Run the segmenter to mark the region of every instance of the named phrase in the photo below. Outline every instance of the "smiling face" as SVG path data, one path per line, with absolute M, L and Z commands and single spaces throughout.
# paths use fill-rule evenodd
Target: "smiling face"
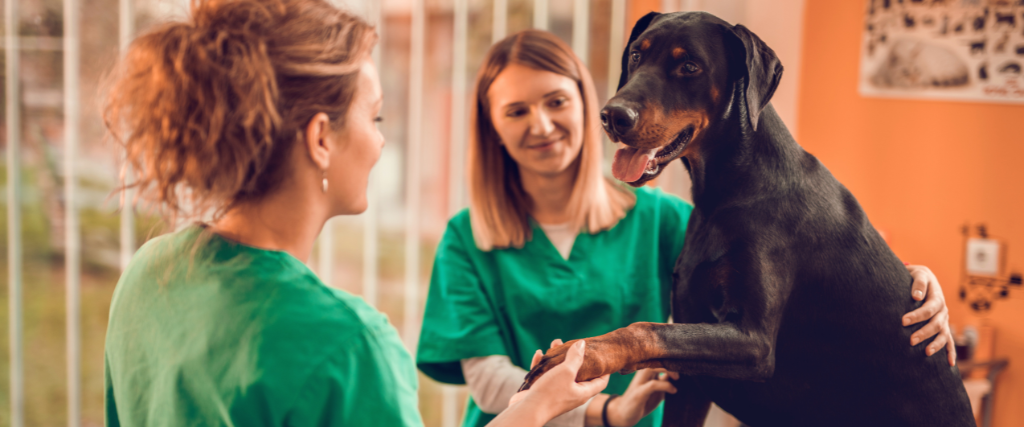
M 729 60 L 726 54 L 723 21 L 706 14 L 689 13 L 660 15 L 626 48 L 623 73 L 627 73 L 626 83 L 608 103 L 601 114 L 603 126 L 612 140 L 626 144 L 616 154 L 612 169 L 615 177 L 637 187 L 657 176 L 668 162 L 696 151 L 711 121 L 728 101 Z
M 571 78 L 555 73 L 536 69 L 517 64 L 510 64 L 496 77 L 487 92 L 491 121 L 504 147 L 519 167 L 521 173 L 531 173 L 549 177 L 574 172 L 571 167 L 579 156 L 583 142 L 584 126 L 584 114 L 583 101 L 576 82 Z

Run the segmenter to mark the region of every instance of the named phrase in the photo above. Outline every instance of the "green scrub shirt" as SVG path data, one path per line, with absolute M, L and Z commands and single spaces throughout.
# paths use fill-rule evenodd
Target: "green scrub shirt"
M 359 298 L 327 287 L 305 265 L 285 252 L 263 250 L 231 242 L 196 226 L 152 240 L 139 250 L 119 281 L 113 297 L 106 342 L 105 365 L 105 418 L 106 426 L 422 426 L 417 403 L 417 379 L 412 360 L 386 318 Z
M 451 220 L 437 250 L 417 354 L 417 364 L 421 371 L 437 381 L 455 384 L 465 383 L 459 360 L 492 355 L 507 355 L 515 365 L 527 369 L 536 349 L 547 349 L 551 341 L 557 338 L 568 340 L 600 335 L 635 322 L 665 322 L 670 314 L 671 276 L 676 258 L 681 251 L 692 205 L 659 189 L 641 188 L 636 190 L 636 206 L 612 229 L 594 234 L 581 233 L 577 236 L 568 260 L 564 259 L 538 226 L 533 224 L 533 238 L 520 249 L 502 249 L 483 252 L 474 244 L 468 211 L 462 211 Z M 483 413 L 470 398 L 463 426 L 484 426 L 494 416 Z M 622 394 L 627 387 L 632 375 L 613 374 L 605 393 Z M 659 411 L 639 422 L 638 426 L 660 425 Z

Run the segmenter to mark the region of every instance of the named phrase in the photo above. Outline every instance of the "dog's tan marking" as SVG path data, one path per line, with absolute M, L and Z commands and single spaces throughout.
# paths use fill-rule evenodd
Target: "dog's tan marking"
M 645 39 L 641 42 L 640 47 L 639 47 L 641 51 L 649 49 L 651 45 L 651 43 L 650 39 Z
M 662 105 L 658 103 L 647 100 L 639 110 L 640 116 L 638 121 L 634 127 L 634 131 L 628 141 L 623 141 L 634 147 L 645 149 L 656 148 L 667 144 L 666 139 L 670 137 L 670 128 L 672 124 L 666 119 Z
M 699 147 L 703 142 L 701 137 L 703 132 L 708 126 L 709 119 L 706 111 L 683 111 L 673 116 L 673 120 L 685 121 L 686 125 L 679 127 L 680 131 L 690 124 L 694 124 L 694 130 L 689 142 L 679 157 L 689 156 L 698 153 Z
M 635 344 L 655 342 L 656 337 L 652 332 L 651 323 L 639 322 L 597 337 L 586 338 L 587 344 L 583 363 L 577 372 L 576 381 L 586 381 L 611 373 L 627 373 L 648 367 L 662 367 L 660 360 L 654 360 L 659 348 Z M 572 340 L 560 346 L 549 349 L 540 363 L 527 375 L 526 383 L 532 385 L 541 374 L 564 362 L 567 353 L 578 340 Z
M 672 54 L 673 58 L 678 59 L 682 58 L 686 54 L 686 50 L 681 47 L 677 47 L 672 50 Z
M 720 94 L 719 90 L 714 86 L 712 86 L 710 90 L 710 95 L 713 102 L 717 104 L 719 100 Z
M 690 125 L 694 125 L 694 131 L 686 151 L 693 147 L 693 143 L 707 126 L 709 120 L 706 111 L 695 110 L 670 112 L 667 116 L 660 104 L 647 101 L 640 110 L 640 118 L 634 129 L 634 135 L 626 142 L 631 146 L 644 149 L 658 148 L 669 145 L 680 132 Z

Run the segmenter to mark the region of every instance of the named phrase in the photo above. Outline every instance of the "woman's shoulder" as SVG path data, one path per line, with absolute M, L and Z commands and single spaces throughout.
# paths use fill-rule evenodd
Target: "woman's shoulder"
M 134 273 L 127 271 L 115 294 L 107 338 L 108 353 L 127 354 L 132 345 L 147 343 L 157 348 L 172 348 L 197 360 L 211 360 L 211 365 L 245 363 L 236 367 L 252 375 L 254 387 L 264 384 L 283 384 L 282 390 L 296 390 L 313 374 L 316 366 L 334 355 L 357 366 L 364 360 L 373 356 L 368 349 L 401 346 L 396 333 L 384 316 L 359 297 L 324 285 L 310 269 L 296 259 L 282 252 L 258 250 L 213 239 L 195 244 L 196 233 L 178 232 L 154 239 L 140 250 Z M 187 344 L 169 341 L 163 337 L 192 336 Z M 160 265 L 169 265 L 168 269 L 152 269 Z M 361 346 L 347 345 L 356 342 L 367 343 Z M 161 363 L 171 363 L 158 357 Z
M 250 315 L 259 321 L 253 323 L 254 332 L 261 335 L 267 349 L 276 354 L 275 348 L 289 348 L 294 350 L 274 358 L 285 365 L 291 365 L 295 355 L 301 355 L 298 359 L 311 360 L 326 357 L 328 352 L 337 351 L 345 353 L 345 342 L 373 337 L 389 336 L 391 327 L 386 316 L 367 303 L 363 298 L 341 289 L 329 287 L 320 280 L 316 274 L 298 260 L 268 257 L 262 262 L 279 264 L 273 270 L 258 276 L 258 290 L 250 289 L 257 296 L 247 300 L 255 306 L 251 309 L 243 306 L 235 306 L 240 315 Z M 358 357 L 350 353 L 349 357 Z
M 448 222 L 439 246 L 439 250 L 449 250 L 453 249 L 468 250 L 475 250 L 476 246 L 473 235 L 472 223 L 469 208 L 464 208 L 452 216 Z
M 306 368 L 291 369 L 294 367 L 305 366 L 317 360 L 340 360 L 359 366 L 359 361 L 371 357 L 373 349 L 400 343 L 395 330 L 386 317 L 360 297 L 339 289 L 328 287 L 317 279 L 307 280 L 296 277 L 298 282 L 287 283 L 275 281 L 267 285 L 278 287 L 278 291 L 270 296 L 257 332 L 261 337 L 260 352 L 265 355 L 264 366 L 283 375 L 308 375 Z
M 283 252 L 259 249 L 228 240 L 210 231 L 206 226 L 194 225 L 176 231 L 151 238 L 139 248 L 133 256 L 122 277 L 127 277 L 147 279 L 159 277 L 161 282 L 172 283 L 176 281 L 222 275 L 257 274 L 266 279 L 273 279 L 277 272 L 289 273 L 289 268 L 281 268 L 287 263 Z
M 149 239 L 138 248 L 132 258 L 129 267 L 143 265 L 163 259 L 176 259 L 188 252 L 189 242 L 196 242 L 201 236 L 201 228 L 197 226 L 193 226 L 177 231 L 160 235 Z
M 446 232 L 471 233 L 471 217 L 469 207 L 462 209 L 459 211 L 448 220 Z
M 384 354 L 400 353 L 405 350 L 397 331 L 385 315 L 377 310 L 360 297 L 339 289 L 322 287 L 323 292 L 318 295 L 307 294 L 307 298 L 295 300 L 273 317 L 276 321 L 267 326 L 264 335 L 267 348 L 287 348 L 288 352 L 276 352 L 266 363 L 276 370 L 289 375 L 307 372 L 306 367 L 293 372 L 289 367 L 306 366 L 311 369 L 304 376 L 313 375 L 325 366 L 314 362 L 321 361 L 336 368 L 357 369 Z
M 277 331 L 286 337 L 294 331 L 303 330 L 308 334 L 317 331 L 333 334 L 347 330 L 355 330 L 379 320 L 373 315 L 375 311 L 359 298 L 328 287 L 303 263 L 284 252 L 259 249 L 236 243 L 194 227 L 152 239 L 140 249 L 123 276 L 119 287 L 130 294 L 132 301 L 159 304 L 153 297 L 158 289 L 176 301 L 196 300 L 204 303 L 193 307 L 193 311 L 229 313 L 264 321 L 257 323 L 269 332 Z
M 392 328 L 386 315 L 382 313 L 368 303 L 361 297 L 339 289 L 325 287 L 329 292 L 333 304 L 339 307 L 342 315 L 338 320 L 350 324 L 357 324 L 357 329 L 361 332 L 377 333 L 383 329 Z
M 297 335 L 323 339 L 340 339 L 378 330 L 389 326 L 385 316 L 367 303 L 363 298 L 339 289 L 327 287 L 311 272 L 307 275 L 296 275 L 291 278 L 285 277 L 267 284 L 279 288 L 273 297 L 275 306 L 273 328 L 284 337 Z
M 395 387 L 405 387 L 403 395 L 415 396 L 415 372 L 406 373 L 413 365 L 396 330 L 383 315 L 358 296 L 336 289 L 321 286 L 318 292 L 304 292 L 303 297 L 277 304 L 259 332 L 257 369 L 260 383 L 276 389 L 269 393 L 286 402 L 290 401 L 290 412 L 307 413 L 314 417 L 324 412 L 339 412 L 349 417 L 363 405 L 373 405 L 375 400 L 385 397 L 396 399 L 402 396 L 380 396 L 381 391 L 399 395 Z M 324 400 L 337 397 L 326 406 Z

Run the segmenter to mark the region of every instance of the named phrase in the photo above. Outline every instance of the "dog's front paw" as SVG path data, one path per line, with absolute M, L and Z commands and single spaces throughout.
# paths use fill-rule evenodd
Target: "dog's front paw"
M 617 372 L 623 369 L 624 363 L 614 356 L 617 352 L 611 351 L 608 344 L 598 337 L 586 339 L 587 346 L 585 350 L 583 363 L 577 373 L 576 381 L 581 382 L 590 380 L 610 373 Z M 530 371 L 526 376 L 520 391 L 527 390 L 544 374 L 564 362 L 567 353 L 578 340 L 572 340 L 560 346 L 549 349 L 543 358 Z

